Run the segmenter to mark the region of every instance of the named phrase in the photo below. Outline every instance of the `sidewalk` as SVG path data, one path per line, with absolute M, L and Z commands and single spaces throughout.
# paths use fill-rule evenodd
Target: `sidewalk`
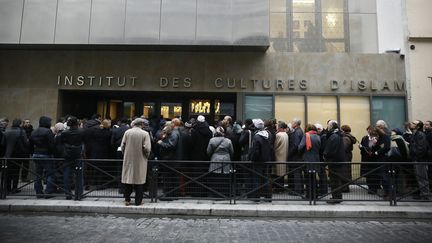
M 317 205 L 309 205 L 308 202 L 290 202 L 254 203 L 249 201 L 239 202 L 230 205 L 228 201 L 178 200 L 167 202 L 150 203 L 150 200 L 144 200 L 144 204 L 140 206 L 124 206 L 123 199 L 114 199 L 88 198 L 81 201 L 61 200 L 55 199 L 11 198 L 0 200 L 0 212 L 10 213 L 23 212 L 85 213 L 110 214 L 137 214 L 145 216 L 179 215 L 200 216 L 243 217 L 310 218 L 428 218 L 432 218 L 432 203 L 427 202 L 410 202 L 398 203 L 398 206 L 389 206 L 388 202 L 344 202 L 338 205 L 329 205 L 324 202 L 318 202 Z

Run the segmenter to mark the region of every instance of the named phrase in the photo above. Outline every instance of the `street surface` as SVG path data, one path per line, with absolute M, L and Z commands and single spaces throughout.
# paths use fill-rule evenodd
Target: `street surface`
M 432 242 L 432 221 L 397 220 L 391 219 L 382 220 L 314 219 L 305 219 L 297 220 L 293 219 L 243 218 L 196 218 L 192 217 L 172 218 L 156 218 L 109 215 L 80 215 L 28 213 L 29 214 L 0 214 L 0 242 L 4 243 L 9 242 L 114 242 L 118 243 L 125 242 L 321 242 L 369 242 Z

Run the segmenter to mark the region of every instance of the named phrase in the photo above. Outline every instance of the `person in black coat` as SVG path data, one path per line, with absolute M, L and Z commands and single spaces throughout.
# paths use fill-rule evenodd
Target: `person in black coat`
M 389 165 L 385 163 L 388 162 L 387 153 L 389 152 L 391 145 L 391 132 L 388 128 L 386 122 L 382 120 L 378 120 L 376 123 L 376 127 L 378 132 L 378 140 L 375 146 L 379 146 L 379 149 L 372 154 L 372 156 L 376 157 L 376 161 L 380 162 L 382 165 L 380 166 L 381 184 L 383 188 L 384 192 L 384 200 L 389 200 L 391 195 L 390 196 L 391 190 L 391 177 L 389 173 Z
M 332 120 L 328 122 L 328 130 L 327 139 L 324 150 L 323 155 L 325 162 L 329 162 L 329 168 L 330 186 L 332 193 L 332 199 L 326 202 L 333 204 L 342 202 L 342 197 L 341 188 L 340 188 L 343 184 L 343 178 L 339 175 L 343 174 L 343 168 L 338 162 L 345 162 L 345 150 L 343 140 L 343 136 L 336 121 Z
M 4 132 L 3 140 L 1 142 L 5 145 L 6 149 L 5 154 L 5 158 L 29 158 L 28 140 L 25 131 L 21 127 L 22 121 L 19 119 L 14 119 L 12 123 L 12 127 Z M 18 188 L 19 174 L 20 168 L 22 164 L 22 161 L 14 159 L 8 161 L 8 165 L 7 190 L 10 194 L 10 192 L 14 193 L 19 192 Z
M 292 131 L 289 135 L 289 142 L 288 155 L 287 162 L 299 162 L 303 161 L 302 153 L 298 152 L 298 148 L 304 135 L 303 131 L 300 126 L 301 126 L 301 120 L 296 118 L 291 122 Z M 288 182 L 288 186 L 293 189 L 293 195 L 302 195 L 304 190 L 303 178 L 302 169 L 298 169 L 303 165 L 300 163 L 291 163 L 293 164 L 288 163 L 289 178 Z
M 271 185 L 269 184 L 260 190 L 255 190 L 259 187 L 265 183 L 267 179 L 263 178 L 263 176 L 270 177 L 269 169 L 272 167 L 266 166 L 264 162 L 271 162 L 274 155 L 273 146 L 271 143 L 271 136 L 270 132 L 264 129 L 264 122 L 260 119 L 254 119 L 253 121 L 254 125 L 257 130 L 253 137 L 252 144 L 249 155 L 249 158 L 252 163 L 253 172 L 251 176 L 253 188 L 254 192 L 249 195 L 257 201 L 261 195 L 271 200 Z
M 381 148 L 376 145 L 378 141 L 378 132 L 374 126 L 370 125 L 367 129 L 368 135 L 364 136 L 361 141 L 359 146 L 361 155 L 361 162 L 377 162 L 377 157 L 373 154 Z M 371 164 L 361 163 L 361 175 L 366 178 L 366 183 L 368 187 L 368 194 L 376 194 L 380 186 L 380 176 L 378 171 L 375 170 L 380 166 L 376 164 Z
M 36 193 L 36 198 L 49 197 L 51 196 L 43 194 L 52 194 L 56 189 L 55 183 L 55 162 L 50 160 L 53 156 L 54 151 L 55 147 L 54 139 L 54 135 L 50 128 L 51 128 L 51 118 L 45 116 L 41 116 L 39 120 L 39 127 L 32 132 L 30 139 L 30 151 L 33 155 L 37 177 L 35 181 L 34 186 Z M 47 184 L 45 192 L 43 191 L 42 178 L 45 174 L 47 180 Z
M 413 135 L 412 140 L 409 147 L 410 151 L 410 155 L 413 162 L 428 162 L 429 150 L 430 149 L 426 134 L 423 131 L 423 122 L 417 120 L 413 122 L 416 126 Z M 428 174 L 427 169 L 428 169 L 426 164 L 415 164 L 414 167 L 417 181 L 420 193 L 420 197 L 417 199 L 425 200 L 429 200 L 429 194 L 430 192 Z
M 64 158 L 65 160 L 63 170 L 63 174 L 64 190 L 66 195 L 66 199 L 68 200 L 72 199 L 71 186 L 71 177 L 75 176 L 75 199 L 79 200 L 83 192 L 83 180 L 82 163 L 81 159 L 83 154 L 83 147 L 84 141 L 83 132 L 78 127 L 78 121 L 76 117 L 70 117 L 67 122 L 69 129 L 63 132 L 60 137 L 61 143 L 64 148 Z

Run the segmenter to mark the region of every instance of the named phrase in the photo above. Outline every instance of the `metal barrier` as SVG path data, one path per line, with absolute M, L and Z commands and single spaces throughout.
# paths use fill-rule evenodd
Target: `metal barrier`
M 171 161 L 153 160 L 148 163 L 147 181 L 144 191 L 144 197 L 154 202 L 168 200 L 188 199 L 199 200 L 224 200 L 234 204 L 239 201 L 269 202 L 274 201 L 305 201 L 312 205 L 322 201 L 337 203 L 341 201 L 388 201 L 390 205 L 397 205 L 398 202 L 431 201 L 430 194 L 431 178 L 427 173 L 427 168 L 432 166 L 431 162 L 364 162 L 360 163 L 342 162 L 327 163 L 319 162 L 277 162 L 255 163 L 248 161 L 222 162 L 198 161 Z M 2 158 L 1 162 L 0 175 L 0 199 L 10 196 L 34 196 L 40 198 L 61 197 L 78 200 L 91 197 L 102 198 L 123 198 L 123 187 L 121 181 L 122 160 L 114 159 L 84 159 L 73 161 L 49 158 Z M 276 166 L 282 166 L 283 170 L 276 170 Z

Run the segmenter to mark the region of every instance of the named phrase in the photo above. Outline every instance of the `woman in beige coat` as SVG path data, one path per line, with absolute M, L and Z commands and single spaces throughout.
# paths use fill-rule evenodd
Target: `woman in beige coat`
M 286 175 L 287 171 L 286 164 L 283 163 L 287 161 L 288 153 L 289 139 L 288 135 L 286 131 L 287 127 L 287 125 L 285 122 L 279 121 L 277 125 L 277 131 L 274 146 L 275 159 L 277 162 L 281 162 L 281 164 L 276 164 L 275 172 L 274 174 L 278 177 L 283 177 L 275 181 L 280 185 L 283 186 L 284 184 L 284 176 Z M 279 192 L 284 190 L 279 186 L 275 186 L 275 192 Z
M 133 127 L 125 132 L 121 144 L 121 148 L 124 155 L 122 171 L 122 182 L 125 187 L 125 192 L 124 194 L 126 206 L 130 205 L 130 196 L 134 188 L 135 190 L 135 205 L 139 206 L 142 202 L 143 194 L 143 186 L 146 181 L 148 157 L 149 157 L 151 149 L 151 143 L 149 133 L 141 129 L 144 127 L 144 119 L 138 118 L 133 121 Z

